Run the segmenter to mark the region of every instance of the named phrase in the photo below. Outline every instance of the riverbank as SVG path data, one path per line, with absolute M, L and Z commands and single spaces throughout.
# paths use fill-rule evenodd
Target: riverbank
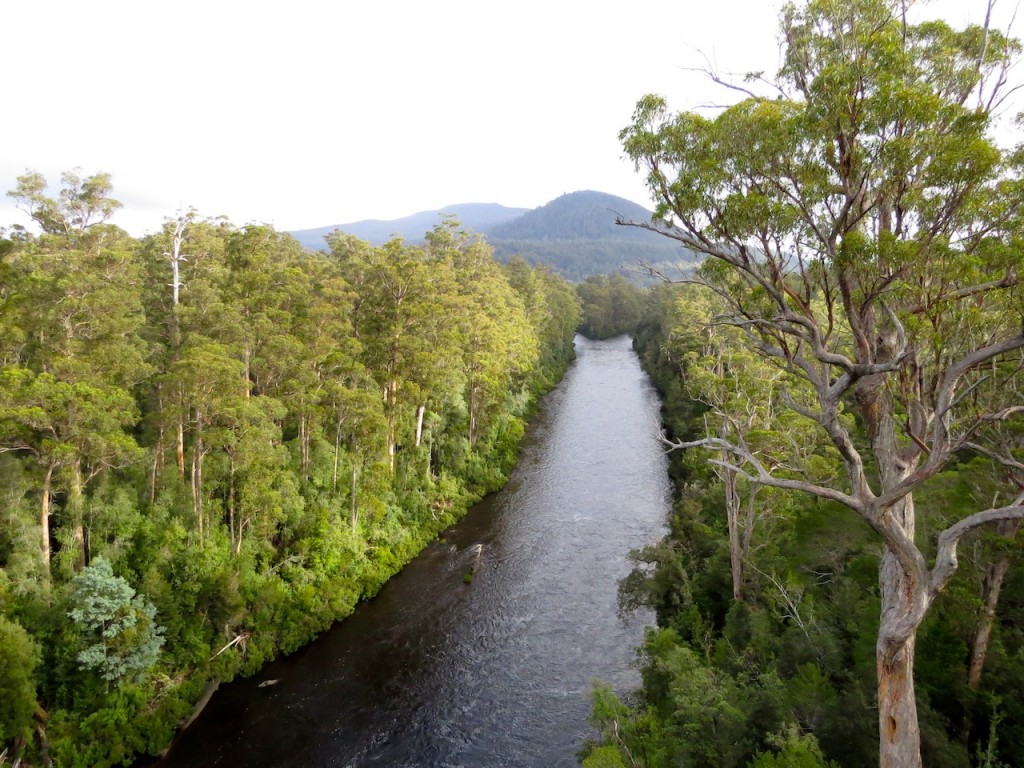
M 627 338 L 603 342 L 580 341 L 579 358 L 566 377 L 542 402 L 523 442 L 519 461 L 506 488 L 482 500 L 351 616 L 306 647 L 269 665 L 257 676 L 221 687 L 206 711 L 177 744 L 164 765 L 174 768 L 243 764 L 250 766 L 357 764 L 408 765 L 573 766 L 577 749 L 592 733 L 589 719 L 591 679 L 599 676 L 624 691 L 638 685 L 631 654 L 651 616 L 638 615 L 623 624 L 616 614 L 617 581 L 628 571 L 627 551 L 655 541 L 663 532 L 669 496 L 662 454 L 650 424 L 657 413 L 657 395 L 639 368 Z M 476 570 L 468 585 L 463 576 Z
M 474 485 L 454 494 L 450 483 L 446 495 L 425 500 L 430 514 L 423 514 L 424 498 L 415 496 L 411 501 L 417 506 L 404 509 L 408 516 L 420 522 L 416 529 L 406 526 L 400 548 L 393 546 L 387 553 L 376 548 L 369 553 L 374 563 L 363 568 L 358 590 L 350 590 L 346 601 L 330 603 L 328 612 L 303 616 L 306 634 L 292 633 L 290 646 L 260 657 L 257 665 L 249 656 L 254 639 L 250 636 L 223 649 L 191 677 L 177 681 L 181 691 L 199 691 L 197 697 L 184 696 L 181 701 L 175 701 L 173 696 L 166 696 L 149 712 L 143 714 L 143 730 L 147 719 L 162 723 L 174 712 L 179 723 L 156 756 L 142 757 L 135 762 L 135 767 L 161 765 L 185 733 L 200 719 L 220 687 L 245 680 L 266 681 L 261 673 L 271 664 L 305 649 L 325 632 L 344 624 L 360 606 L 371 600 L 418 555 L 454 524 L 461 520 L 475 503 L 503 486 L 518 460 L 521 441 L 526 432 L 526 419 L 536 415 L 539 402 L 562 380 L 574 359 L 567 357 L 538 386 L 518 399 L 517 414 L 511 414 L 501 444 L 490 452 L 495 463 L 484 473 L 479 473 Z M 280 605 L 281 615 L 289 615 L 293 612 L 288 605 Z M 218 661 L 224 656 L 236 663 L 228 664 Z M 182 708 L 190 699 L 196 703 L 189 709 Z

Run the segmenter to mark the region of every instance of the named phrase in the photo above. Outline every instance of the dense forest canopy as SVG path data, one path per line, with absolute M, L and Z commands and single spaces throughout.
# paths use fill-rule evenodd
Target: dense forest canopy
M 774 79 L 752 76 L 744 99 L 714 116 L 672 111 L 661 96 L 644 96 L 620 138 L 658 201 L 655 221 L 633 221 L 705 256 L 691 289 L 662 324 L 664 352 L 706 412 L 675 441 L 678 448 L 704 451 L 723 503 L 729 599 L 694 600 L 687 581 L 710 555 L 692 541 L 684 554 L 651 556 L 675 568 L 637 581 L 676 632 L 651 638 L 646 692 L 654 708 L 636 720 L 633 740 L 612 739 L 616 759 L 631 764 L 739 765 L 767 743 L 737 714 L 764 718 L 777 738 L 819 765 L 818 747 L 804 737 L 836 728 L 817 712 L 770 695 L 769 686 L 834 687 L 877 707 L 878 758 L 883 766 L 921 766 L 922 740 L 929 764 L 964 764 L 975 749 L 989 766 L 1002 754 L 1020 762 L 1013 728 L 999 728 L 1004 713 L 993 700 L 983 707 L 978 696 L 997 607 L 1024 507 L 1021 442 L 1024 305 L 1020 284 L 1024 153 L 1004 150 L 992 139 L 994 114 L 1008 91 L 1008 74 L 1021 46 L 988 26 L 955 30 L 942 21 L 910 22 L 905 4 L 887 0 L 809 0 L 782 12 L 783 66 Z M 914 687 L 919 635 L 963 644 L 949 653 L 965 692 Z M 761 538 L 758 528 L 800 525 L 798 512 L 821 528 L 834 556 L 813 550 L 774 557 L 777 538 Z M 980 609 L 968 628 L 934 624 L 937 614 L 954 610 L 964 550 L 981 575 Z M 860 552 L 878 560 L 870 615 L 846 593 L 848 569 L 865 567 Z M 843 630 L 872 645 L 874 690 L 850 684 L 849 669 L 863 671 L 863 644 L 840 656 Z M 806 597 L 821 594 L 799 571 L 819 574 L 828 610 L 859 619 L 834 635 Z M 733 737 L 681 745 L 687 728 L 706 736 L 710 716 L 697 708 L 717 706 Z M 780 614 L 812 644 L 803 658 L 773 643 Z M 756 693 L 771 712 L 737 708 L 739 684 L 749 704 Z M 604 723 L 618 722 L 616 705 L 605 701 Z M 830 753 L 844 763 L 868 764 L 840 750 Z M 672 597 L 658 579 L 672 579 L 682 591 Z M 918 661 L 939 665 L 930 647 Z M 780 716 L 797 728 L 788 737 Z M 690 514 L 687 527 L 707 518 Z M 982 544 L 994 532 L 1000 545 Z
M 158 753 L 211 683 L 254 671 L 278 653 L 292 651 L 353 609 L 484 493 L 504 483 L 534 398 L 555 383 L 570 360 L 581 309 L 574 289 L 558 276 L 515 259 L 501 266 L 483 241 L 446 219 L 417 247 L 397 239 L 377 247 L 337 232 L 329 253 L 311 252 L 270 226 L 244 226 L 181 211 L 158 233 L 137 240 L 106 221 L 118 205 L 108 176 L 66 174 L 54 198 L 40 174 L 26 174 L 11 194 L 41 230 L 37 235 L 18 225 L 0 234 L 0 690 L 0 757 L 66 766 L 116 765 L 141 752 Z
M 577 286 L 577 291 L 582 303 L 583 318 L 580 328 L 581 333 L 592 339 L 603 339 L 622 334 L 634 334 L 640 321 L 644 291 L 634 283 L 629 281 L 620 274 L 590 276 Z

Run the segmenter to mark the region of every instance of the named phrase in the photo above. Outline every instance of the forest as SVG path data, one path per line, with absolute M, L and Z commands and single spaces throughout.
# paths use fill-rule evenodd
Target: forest
M 619 222 L 655 231 L 705 257 L 685 280 L 650 291 L 637 326 L 635 343 L 664 397 L 665 445 L 672 453 L 677 495 L 668 539 L 634 554 L 636 567 L 620 588 L 623 611 L 646 605 L 658 617 L 640 652 L 643 689 L 625 700 L 604 687 L 595 692 L 594 720 L 602 735 L 580 755 L 587 768 L 618 766 L 1007 766 L 1024 764 L 1024 601 L 1019 530 L 1024 514 L 1024 295 L 1019 280 L 1024 263 L 1024 150 L 997 142 L 997 119 L 1021 45 L 985 23 L 957 30 L 940 20 L 918 21 L 893 0 L 813 0 L 785 6 L 781 15 L 781 68 L 775 77 L 756 72 L 731 88 L 742 100 L 712 115 L 672 110 L 662 96 L 644 96 L 620 138 L 658 203 L 653 220 Z M 595 316 L 614 316 L 606 299 Z
M 396 239 L 378 248 L 337 231 L 329 237 L 329 253 L 311 252 L 270 226 L 241 226 L 186 210 L 167 220 L 161 232 L 136 239 L 108 222 L 118 207 L 109 176 L 65 173 L 54 197 L 41 174 L 27 173 L 11 194 L 35 225 L 0 230 L 0 729 L 0 763 L 90 767 L 129 764 L 135 754 L 160 754 L 206 692 L 235 676 L 251 674 L 273 657 L 299 648 L 372 595 L 418 551 L 456 521 L 475 500 L 504 483 L 535 400 L 557 382 L 572 358 L 581 305 L 573 287 L 551 272 L 515 259 L 501 266 L 485 243 L 449 218 L 440 222 L 417 247 Z
M 638 653 L 643 687 L 634 694 L 594 689 L 595 738 L 579 752 L 584 768 L 1013 766 L 1024 764 L 1024 592 L 1019 531 L 1024 509 L 1024 149 L 995 139 L 1021 45 L 985 23 L 956 30 L 944 21 L 919 21 L 897 0 L 808 0 L 783 7 L 781 69 L 725 86 L 741 100 L 714 113 L 674 111 L 660 95 L 643 96 L 619 138 L 657 203 L 653 216 L 618 223 L 654 232 L 701 261 L 675 283 L 642 290 L 620 276 L 590 276 L 577 288 L 520 258 L 499 265 L 486 242 L 445 219 L 414 246 L 397 239 L 377 247 L 335 231 L 325 253 L 312 253 L 273 228 L 178 213 L 157 234 L 135 239 L 107 222 L 118 206 L 108 176 L 66 174 L 56 198 L 38 173 L 21 176 L 13 195 L 35 224 L 0 233 L 0 759 L 63 767 L 116 765 L 162 750 L 205 692 L 307 642 L 370 595 L 483 494 L 503 484 L 534 402 L 566 369 L 577 327 L 598 338 L 628 331 L 663 398 L 663 427 L 676 493 L 668 538 L 634 553 L 634 570 L 619 587 L 621 609 L 651 608 L 656 620 Z
M 585 749 L 583 766 L 748 766 L 762 768 L 878 765 L 875 650 L 880 611 L 879 565 L 882 551 L 873 531 L 837 506 L 806 495 L 753 483 L 714 463 L 722 452 L 698 448 L 669 453 L 677 493 L 667 538 L 634 554 L 634 571 L 620 586 L 620 609 L 652 608 L 657 620 L 639 653 L 644 687 L 631 699 L 598 687 L 593 716 L 604 738 Z M 919 630 L 915 670 L 924 764 L 931 766 L 1014 766 L 1024 761 L 1024 631 L 1024 560 L 1013 526 L 979 531 L 961 544 L 962 565 Z M 663 424 L 671 441 L 689 441 L 742 426 L 746 443 L 761 454 L 792 455 L 799 444 L 811 470 L 824 477 L 835 472 L 813 431 L 788 414 L 779 399 L 780 374 L 743 344 L 738 335 L 712 326 L 713 296 L 694 286 L 664 285 L 647 293 L 633 343 L 663 397 Z M 935 539 L 937 528 L 1002 495 L 1017 494 L 1024 472 L 966 451 L 917 496 L 921 508 L 942 510 L 917 532 L 923 542 Z M 1004 427 L 1018 457 L 1024 448 L 1024 431 L 1020 422 Z

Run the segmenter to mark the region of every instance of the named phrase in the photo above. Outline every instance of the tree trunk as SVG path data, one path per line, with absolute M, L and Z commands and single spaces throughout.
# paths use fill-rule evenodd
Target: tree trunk
M 180 218 L 176 221 L 172 239 L 172 252 L 170 256 L 173 277 L 172 288 L 172 304 L 175 309 L 179 303 L 179 293 L 181 285 L 180 276 L 180 262 L 185 261 L 186 257 L 180 252 L 185 238 L 186 220 Z M 174 327 L 174 338 L 177 339 L 177 322 L 176 315 L 172 308 L 172 320 Z
M 243 374 L 244 390 L 244 397 L 249 400 L 253 387 L 253 383 L 251 377 L 251 371 L 250 367 L 251 357 L 251 353 L 248 347 L 246 347 L 244 355 L 244 370 Z
M 55 462 L 51 462 L 48 466 L 43 482 L 40 514 L 42 563 L 44 568 L 44 573 L 48 579 L 50 572 L 51 551 L 50 542 L 50 511 L 52 480 L 53 474 L 57 466 Z
M 163 426 L 159 427 L 154 449 L 154 453 L 150 473 L 150 505 L 155 504 L 160 476 L 160 472 L 162 461 L 164 434 Z
M 180 482 L 184 485 L 185 477 L 184 418 L 181 409 L 181 399 L 179 395 L 179 407 L 177 416 L 176 431 L 176 456 Z
M 733 599 L 739 602 L 744 601 L 743 564 L 739 520 L 741 501 L 737 485 L 737 477 L 736 472 L 723 472 L 722 480 L 725 492 L 725 507 L 727 516 L 729 549 Z M 723 453 L 722 459 L 728 462 L 728 455 Z
M 433 477 L 433 473 L 432 468 L 434 464 L 433 447 L 433 430 L 429 436 L 429 442 L 428 442 L 426 475 L 428 479 Z
M 333 481 L 332 490 L 336 492 L 337 490 L 340 448 L 341 430 L 341 423 L 339 422 L 337 426 L 334 450 L 333 476 L 332 481 Z
M 156 499 L 161 470 L 163 462 L 163 447 L 165 435 L 165 429 L 162 417 L 159 421 L 158 431 L 155 443 L 150 475 L 150 504 L 153 505 Z M 159 413 L 163 410 L 162 395 L 162 386 L 158 383 L 156 392 L 157 398 L 157 412 Z
M 476 384 L 472 384 L 470 391 L 469 412 L 469 432 L 468 437 L 470 446 L 474 447 L 477 439 L 477 412 L 478 388 Z
M 351 489 L 350 493 L 351 499 L 351 525 L 352 533 L 355 534 L 357 530 L 358 519 L 357 498 L 357 484 L 358 474 L 357 465 L 353 456 L 351 475 Z
M 926 615 L 931 600 L 928 569 L 914 544 L 916 521 L 913 495 L 907 495 L 887 509 L 879 511 L 878 525 L 892 534 L 883 554 L 879 574 L 881 613 L 876 646 L 876 661 L 878 694 L 880 766 L 884 768 L 921 768 L 920 735 L 914 684 L 914 661 L 917 630 Z M 861 380 L 855 391 L 858 406 L 867 426 L 873 454 L 877 459 L 882 490 L 896 488 L 916 467 L 916 457 L 902 451 L 898 436 L 903 430 L 896 418 L 893 400 L 882 376 L 870 376 Z M 892 546 L 905 546 L 902 561 Z M 917 563 L 914 573 L 906 570 L 910 562 Z M 886 356 L 879 350 L 876 357 L 883 360 Z
M 193 441 L 192 462 L 192 488 L 193 508 L 200 539 L 204 537 L 204 523 L 202 509 L 202 454 L 203 448 L 201 422 L 201 414 L 197 409 L 196 414 L 196 428 Z
M 171 261 L 172 265 L 173 281 L 172 286 L 173 306 L 177 306 L 179 302 L 179 288 L 180 284 L 179 263 L 179 257 L 178 253 L 180 248 L 180 241 L 176 236 L 174 245 L 175 253 Z
M 919 577 L 906 571 L 895 553 L 887 547 L 880 568 L 881 616 L 876 648 L 881 768 L 918 768 L 922 765 L 920 750 L 920 734 L 914 686 L 914 661 L 917 630 L 926 613 L 930 601 L 927 584 Z M 893 506 L 887 514 L 900 523 L 908 537 L 914 538 L 914 506 L 912 497 L 908 496 Z
M 227 500 L 229 519 L 229 542 L 232 553 L 237 554 L 235 546 L 236 542 L 235 531 L 235 505 L 234 476 L 235 472 L 233 459 L 229 457 L 229 479 L 227 495 Z
M 396 419 L 397 397 L 396 392 L 397 384 L 394 382 L 384 387 L 384 397 L 387 420 L 387 441 L 390 473 L 394 474 L 395 468 L 396 444 Z
M 1004 554 L 998 561 L 988 567 L 983 582 L 983 594 L 984 610 L 977 623 L 972 640 L 968 676 L 968 686 L 973 689 L 977 689 L 980 683 L 1002 585 L 1009 567 L 1009 559 Z
M 300 419 L 300 438 L 301 454 L 302 476 L 303 482 L 308 481 L 309 468 L 310 446 L 310 441 L 308 425 L 308 419 L 304 414 Z
M 416 409 L 416 422 L 415 445 L 418 449 L 421 446 L 425 411 L 425 405 L 419 405 Z
M 85 546 L 84 517 L 84 493 L 82 473 L 80 460 L 75 460 L 71 466 L 71 485 L 69 491 L 68 505 L 72 529 L 72 541 L 77 553 L 75 561 L 75 570 L 79 571 L 87 565 L 87 556 Z
M 893 652 L 885 650 L 880 636 L 877 652 L 878 695 L 880 736 L 880 768 L 918 768 L 922 766 L 920 750 L 920 736 L 916 706 L 913 669 L 916 633 Z

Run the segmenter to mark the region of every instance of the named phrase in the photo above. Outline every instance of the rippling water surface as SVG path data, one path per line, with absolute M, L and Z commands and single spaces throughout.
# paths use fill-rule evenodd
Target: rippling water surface
M 648 615 L 619 620 L 616 609 L 616 582 L 628 571 L 627 552 L 661 537 L 671 498 L 657 430 L 658 400 L 625 337 L 597 343 L 577 337 L 577 361 L 557 389 L 548 396 L 527 437 L 519 465 L 506 489 L 475 506 L 440 542 L 431 545 L 371 601 L 311 645 L 271 665 L 254 678 L 222 687 L 198 721 L 181 737 L 163 765 L 174 766 L 573 766 L 580 743 L 591 734 L 588 693 L 595 677 L 622 691 L 638 686 L 638 673 L 630 666 Z M 476 576 L 468 586 L 462 576 L 478 559 Z M 278 679 L 276 686 L 258 688 L 266 679 Z

